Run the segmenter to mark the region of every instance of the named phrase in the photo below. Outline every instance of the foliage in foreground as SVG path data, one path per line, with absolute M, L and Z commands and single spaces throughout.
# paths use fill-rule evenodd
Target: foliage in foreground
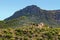
M 30 27 L 26 26 L 22 26 L 24 27 L 14 28 L 10 28 L 0 29 L 0 40 L 60 40 L 60 28 L 49 28 L 47 27 L 39 28 L 36 26 L 28 26 Z

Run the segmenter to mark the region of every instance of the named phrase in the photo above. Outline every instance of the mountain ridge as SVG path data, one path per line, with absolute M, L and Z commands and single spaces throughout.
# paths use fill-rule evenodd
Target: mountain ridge
M 54 12 L 60 12 L 60 10 L 44 10 L 35 5 L 28 6 L 20 10 L 15 12 L 12 16 L 16 15 L 15 17 L 18 16 L 18 14 L 16 15 L 16 13 L 21 12 L 19 13 L 19 16 L 21 16 L 22 10 L 23 12 L 27 11 L 29 13 L 29 11 L 32 11 L 33 12 L 32 10 L 36 11 L 36 10 L 38 10 L 37 12 L 41 10 L 41 11 L 51 12 L 54 13 Z M 5 20 L 9 19 L 11 16 L 7 18 Z M 35 12 L 35 13 L 37 13 Z M 35 8 L 36 8 L 36 9 Z M 31 9 L 31 10 L 30 9 Z M 35 10 L 34 9 L 35 9 Z
M 20 16 L 25 13 L 22 12 L 28 11 L 27 12 L 27 14 L 29 10 L 29 13 L 32 9 L 32 8 L 36 9 L 35 8 L 39 10 L 41 9 L 35 5 L 30 5 L 32 6 L 28 6 L 20 10 L 15 12 L 12 16 L 16 16 L 15 15 L 18 16 L 19 15 Z M 8 20 L 11 16 L 7 18 Z M 19 14 L 16 13 L 20 12 L 19 13 Z M 31 10 L 30 11 L 30 9 L 31 9 Z M 18 15 L 16 15 L 16 14 L 17 14 Z M 5 18 L 5 20 L 6 20 L 6 19 Z
M 15 12 L 13 15 L 5 19 L 5 21 L 8 21 L 9 22 L 9 19 L 10 21 L 14 19 L 16 19 L 18 21 L 22 23 L 23 23 L 23 24 L 27 22 L 41 23 L 40 22 L 43 22 L 49 25 L 57 25 L 57 26 L 60 25 L 60 10 L 44 10 L 35 5 L 31 5 L 24 8 L 20 10 Z M 21 20 L 21 18 L 20 17 L 22 17 L 23 19 Z M 25 16 L 24 18 L 23 16 Z M 23 21 L 22 20 L 23 20 Z M 21 21 L 22 21 L 22 22 Z M 18 22 L 17 23 L 18 23 Z

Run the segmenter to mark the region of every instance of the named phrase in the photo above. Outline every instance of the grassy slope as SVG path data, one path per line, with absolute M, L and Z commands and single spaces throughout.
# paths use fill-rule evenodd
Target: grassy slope
M 23 26 L 25 24 L 29 24 L 33 23 L 38 24 L 41 22 L 42 22 L 50 26 L 54 27 L 58 27 L 59 26 L 58 23 L 50 18 L 48 19 L 45 18 L 45 16 L 41 17 L 37 16 L 21 16 L 21 17 L 11 20 L 6 21 L 5 25 L 6 23 L 7 25 L 7 27 L 14 27 Z M 4 27 L 4 26 L 3 25 L 3 27 Z

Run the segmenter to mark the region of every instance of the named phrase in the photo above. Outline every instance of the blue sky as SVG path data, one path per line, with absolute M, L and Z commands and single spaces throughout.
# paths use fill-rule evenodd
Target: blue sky
M 41 8 L 47 10 L 55 10 L 60 9 L 60 0 L 0 0 L 0 20 L 2 20 L 14 14 L 14 12 L 23 8 L 30 5 L 36 5 Z

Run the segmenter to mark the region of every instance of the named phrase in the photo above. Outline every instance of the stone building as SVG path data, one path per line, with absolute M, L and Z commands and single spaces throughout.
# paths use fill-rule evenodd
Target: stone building
M 38 28 L 43 28 L 45 26 L 43 22 L 42 22 L 38 24 Z

